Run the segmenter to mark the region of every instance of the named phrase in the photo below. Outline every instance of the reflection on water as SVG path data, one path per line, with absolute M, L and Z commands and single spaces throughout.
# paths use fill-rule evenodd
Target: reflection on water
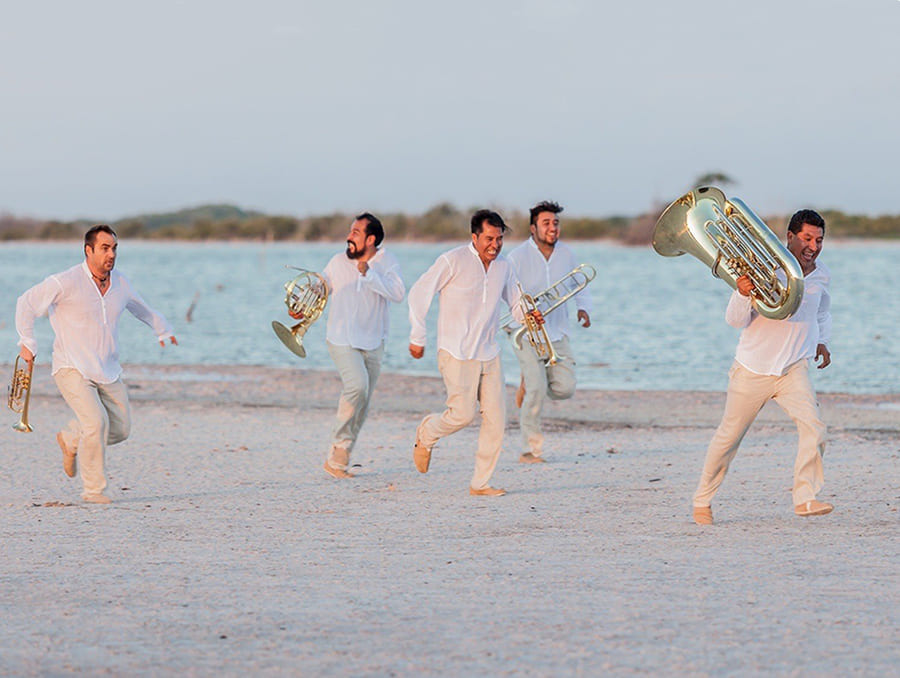
M 174 323 L 180 346 L 160 348 L 148 328 L 128 317 L 121 324 L 121 358 L 124 363 L 278 365 L 333 369 L 324 342 L 324 318 L 312 326 L 303 342 L 309 353 L 304 361 L 291 354 L 275 337 L 270 326 L 273 319 L 289 322 L 283 301 L 283 284 L 293 276 L 286 264 L 321 270 L 341 244 L 157 243 L 122 241 L 117 267 L 129 276 L 146 299 Z M 574 342 L 580 387 L 633 390 L 723 390 L 739 333 L 723 321 L 730 290 L 692 257 L 662 258 L 648 248 L 629 248 L 607 243 L 579 243 L 576 252 L 599 272 L 590 289 L 594 303 L 591 329 L 574 328 Z M 815 383 L 820 391 L 859 393 L 898 393 L 900 296 L 896 294 L 900 277 L 896 263 L 900 242 L 841 243 L 827 242 L 822 258 L 832 271 L 833 331 L 831 368 L 816 372 Z M 5 293 L 0 300 L 0 362 L 11 362 L 17 350 L 14 317 L 15 299 L 26 287 L 81 260 L 80 243 L 5 243 L 0 246 L 0 283 Z M 407 351 L 409 327 L 405 304 L 391 306 L 391 333 L 384 370 L 437 375 L 434 347 L 437 303 L 435 299 L 425 360 L 413 362 Z M 401 262 L 407 287 L 451 244 L 388 243 Z M 43 360 L 48 360 L 53 335 L 46 319 L 36 327 Z M 518 382 L 518 365 L 507 345 L 502 353 L 508 382 Z

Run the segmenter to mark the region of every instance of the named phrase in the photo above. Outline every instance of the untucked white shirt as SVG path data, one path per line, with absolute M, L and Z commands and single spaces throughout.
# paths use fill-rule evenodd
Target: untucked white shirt
M 335 255 L 324 268 L 323 275 L 328 284 L 330 296 L 326 335 L 327 341 L 333 344 L 363 350 L 375 350 L 387 338 L 389 330 L 389 302 L 401 303 L 405 292 L 405 286 L 401 277 L 399 263 L 395 257 L 384 249 L 379 249 L 368 262 L 369 267 L 365 275 L 360 274 L 357 265 L 358 261 L 351 259 L 343 252 Z
M 549 259 L 545 258 L 532 237 L 519 245 L 510 252 L 509 258 L 513 265 L 520 283 L 527 294 L 535 296 L 547 289 L 568 274 L 578 265 L 573 252 L 565 243 L 557 241 Z M 545 328 L 551 341 L 558 341 L 569 334 L 569 326 L 568 301 L 545 317 Z M 574 300 L 577 310 L 583 310 L 590 314 L 592 308 L 589 290 L 585 288 L 575 295 Z
M 735 359 L 743 366 L 756 374 L 781 376 L 792 365 L 798 361 L 815 357 L 818 344 L 826 344 L 830 341 L 832 321 L 830 310 L 830 295 L 828 289 L 831 278 L 830 271 L 820 262 L 804 280 L 804 293 L 798 310 L 789 319 L 775 320 L 763 317 L 754 309 L 750 298 L 734 290 L 726 311 L 726 321 L 731 325 L 742 330 L 738 344 Z
M 153 329 L 160 341 L 172 337 L 172 328 L 164 317 L 149 306 L 133 288 L 129 280 L 116 270 L 111 271 L 109 289 L 102 295 L 93 280 L 86 261 L 63 272 L 50 276 L 21 295 L 17 300 L 16 313 L 16 328 L 20 338 L 18 345 L 26 347 L 34 354 L 38 354 L 33 330 L 35 318 L 48 315 L 55 334 L 52 359 L 52 374 L 63 368 L 74 368 L 86 378 L 97 383 L 112 383 L 120 377 L 122 369 L 118 359 L 118 322 L 125 309 Z
M 520 295 L 514 270 L 508 259 L 499 255 L 486 270 L 473 244 L 469 243 L 441 254 L 432 266 L 418 279 L 409 292 L 410 343 L 423 348 L 426 344 L 426 317 L 435 293 L 440 294 L 437 334 L 438 349 L 443 349 L 459 360 L 491 360 L 499 354 L 500 348 L 496 340 L 501 299 L 508 304 L 518 322 L 523 319 L 518 303 Z

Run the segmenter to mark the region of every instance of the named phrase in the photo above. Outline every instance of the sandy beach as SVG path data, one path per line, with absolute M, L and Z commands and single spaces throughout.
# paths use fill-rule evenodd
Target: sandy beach
M 690 497 L 725 398 L 721 393 L 579 391 L 573 400 L 547 407 L 547 465 L 520 465 L 520 431 L 510 389 L 507 439 L 492 484 L 509 490 L 501 499 L 468 496 L 477 433 L 476 424 L 437 445 L 429 474 L 416 473 L 411 458 L 414 428 L 424 413 L 442 408 L 444 393 L 440 379 L 382 374 L 367 424 L 351 460 L 356 479 L 336 481 L 321 470 L 340 382 L 334 372 L 244 367 L 127 367 L 134 423 L 131 439 L 110 449 L 108 460 L 110 507 L 83 504 L 79 480 L 65 477 L 54 435 L 70 416 L 44 364 L 37 368 L 30 413 L 34 434 L 14 433 L 9 410 L 0 439 L 6 464 L 0 473 L 0 503 L 3 515 L 0 670 L 5 675 L 465 675 L 544 676 L 900 675 L 900 395 L 820 395 L 829 432 L 824 499 L 837 507 L 828 517 L 794 517 L 789 491 L 796 445 L 795 426 L 771 403 L 754 424 L 714 505 L 716 525 L 699 528 L 690 519 Z

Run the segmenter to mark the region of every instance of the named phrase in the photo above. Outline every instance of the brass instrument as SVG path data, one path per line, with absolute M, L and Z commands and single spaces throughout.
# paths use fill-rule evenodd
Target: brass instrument
M 523 310 L 540 310 L 544 318 L 586 287 L 596 276 L 595 268 L 587 264 L 580 264 L 551 286 L 534 296 L 523 294 Z M 514 320 L 510 314 L 506 314 L 500 321 L 501 328 L 508 332 L 517 349 L 521 350 L 523 335 L 528 336 L 530 343 L 534 346 L 539 358 L 543 359 L 547 366 L 557 363 L 560 358 L 555 352 L 543 325 L 533 328 L 526 312 L 526 324 L 513 329 Z M 543 348 L 545 342 L 549 350 Z
M 19 360 L 21 356 L 17 355 L 14 365 L 14 372 L 11 384 L 8 388 L 8 408 L 14 412 L 21 413 L 20 420 L 11 427 L 15 430 L 21 432 L 32 432 L 33 428 L 28 424 L 28 416 L 34 361 L 27 362 L 27 368 L 19 368 Z
M 758 216 L 739 198 L 727 199 L 720 189 L 713 187 L 702 187 L 690 191 L 668 206 L 658 220 L 653 235 L 653 248 L 662 256 L 679 256 L 687 252 L 711 268 L 713 276 L 722 279 L 735 290 L 738 278 L 745 274 L 749 276 L 755 288 L 752 293 L 753 302 L 760 315 L 772 319 L 786 319 L 796 311 L 802 299 L 804 286 L 804 277 L 798 261 Z
M 526 293 L 519 283 L 519 289 L 521 296 L 520 303 L 524 316 L 524 324 L 518 331 L 520 335 L 523 331 L 527 336 L 536 353 L 538 358 L 542 360 L 547 367 L 558 363 L 559 357 L 554 348 L 543 323 L 538 323 L 532 314 L 538 309 L 534 297 Z M 516 346 L 521 349 L 521 335 Z
M 306 350 L 302 344 L 302 338 L 311 325 L 317 320 L 324 310 L 327 304 L 329 293 L 326 281 L 320 274 L 296 267 L 288 267 L 300 271 L 300 274 L 285 284 L 286 295 L 285 302 L 289 312 L 300 316 L 299 322 L 289 328 L 277 321 L 272 322 L 273 329 L 278 337 L 286 347 L 301 358 L 306 357 Z

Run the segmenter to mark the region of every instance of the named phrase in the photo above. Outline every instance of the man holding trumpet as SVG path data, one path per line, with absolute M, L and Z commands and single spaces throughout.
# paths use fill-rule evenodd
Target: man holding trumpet
M 524 463 L 542 463 L 544 438 L 541 426 L 541 416 L 546 399 L 563 400 L 573 397 L 576 388 L 575 363 L 568 337 L 570 331 L 567 309 L 568 301 L 546 316 L 545 330 L 557 359 L 554 364 L 545 364 L 529 341 L 512 342 L 520 366 L 521 380 L 516 396 L 516 404 L 519 408 L 524 450 L 519 459 Z M 542 201 L 530 209 L 530 225 L 531 237 L 512 251 L 509 256 L 525 293 L 535 296 L 564 278 L 576 268 L 574 254 L 568 246 L 560 242 L 560 221 L 558 215 L 564 209 L 556 202 Z M 574 297 L 577 310 L 577 319 L 584 328 L 590 327 L 591 296 L 582 288 Z
M 19 335 L 20 357 L 31 365 L 37 352 L 33 329 L 36 317 L 48 315 L 55 335 L 52 359 L 52 374 L 61 394 L 76 416 L 67 427 L 57 434 L 57 441 L 62 451 L 64 472 L 73 478 L 79 466 L 83 485 L 82 499 L 88 503 L 109 504 L 111 500 L 103 492 L 107 484 L 104 470 L 106 446 L 124 441 L 130 433 L 131 419 L 127 389 L 121 378 L 122 368 L 118 361 L 118 322 L 125 309 L 153 329 L 161 345 L 167 340 L 177 344 L 170 325 L 164 317 L 150 307 L 134 289 L 127 278 L 114 269 L 117 253 L 117 235 L 108 225 L 100 224 L 89 229 L 84 237 L 85 261 L 60 273 L 50 276 L 21 295 L 16 305 L 16 328 Z

